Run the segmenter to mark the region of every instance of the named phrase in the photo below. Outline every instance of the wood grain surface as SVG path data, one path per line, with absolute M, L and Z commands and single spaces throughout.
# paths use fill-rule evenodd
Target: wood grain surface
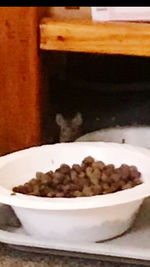
M 1 25 L 0 34 L 0 155 L 4 154 L 38 144 L 40 136 L 40 106 L 39 101 L 40 97 L 39 88 L 39 68 L 38 45 L 38 30 L 37 7 L 0 7 L 0 27 Z
M 40 49 L 50 50 L 67 51 L 79 52 L 111 54 L 135 55 L 140 56 L 150 56 L 150 24 L 146 23 L 122 23 L 116 22 L 96 23 L 88 22 L 66 21 L 55 21 L 49 18 L 45 18 L 41 21 L 40 30 Z

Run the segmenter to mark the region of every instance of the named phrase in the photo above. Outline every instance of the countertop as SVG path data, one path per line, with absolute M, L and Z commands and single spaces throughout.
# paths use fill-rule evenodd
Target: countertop
M 51 267 L 100 267 L 137 267 L 138 266 L 136 264 L 131 264 L 119 262 L 111 262 L 107 261 L 93 260 L 69 257 L 65 256 L 61 256 L 44 254 L 40 254 L 31 252 L 19 251 L 11 247 L 11 248 L 4 244 L 0 243 L 0 266 L 5 267 L 40 267 L 38 266 L 46 267 L 50 266 Z M 138 264 L 139 267 L 143 267 L 144 265 L 143 264 L 139 265 Z

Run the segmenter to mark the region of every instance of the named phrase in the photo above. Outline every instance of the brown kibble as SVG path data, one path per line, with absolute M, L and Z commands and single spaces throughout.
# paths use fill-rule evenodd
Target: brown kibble
M 73 194 L 74 197 L 79 197 L 83 196 L 83 193 L 79 191 L 74 191 Z
M 107 183 L 103 183 L 102 187 L 104 191 L 108 190 L 110 187 Z
M 116 186 L 118 189 L 122 189 L 126 183 L 126 181 L 120 179 L 117 183 L 116 181 Z
M 63 174 L 58 171 L 56 171 L 53 176 L 52 184 L 53 183 L 55 185 L 62 183 L 64 179 L 65 179 L 64 174 Z
M 106 165 L 103 169 L 104 173 L 108 176 L 110 176 L 114 170 L 114 168 L 115 168 L 113 164 L 108 164 L 110 165 Z
M 40 179 L 41 184 L 46 184 L 46 185 L 50 183 L 51 181 L 51 177 L 49 175 L 45 174 L 45 176 L 44 174 L 41 180 Z
M 87 167 L 87 165 L 82 162 L 81 167 L 83 171 L 85 171 Z
M 110 179 L 114 182 L 118 182 L 120 179 L 120 174 L 114 172 L 114 174 L 113 172 L 110 176 Z
M 64 179 L 64 174 L 63 174 L 60 172 L 56 171 L 53 175 L 53 177 L 61 181 Z
M 71 169 L 70 175 L 72 180 L 74 180 L 77 176 L 77 172 L 73 169 L 72 171 Z
M 103 189 L 101 185 L 94 185 L 92 186 L 91 187 L 92 191 L 94 195 L 98 195 L 102 193 L 103 191 Z
M 46 195 L 50 192 L 50 188 L 46 186 L 42 185 L 40 189 L 40 195 L 44 196 L 42 197 L 46 196 L 48 196 Z
M 44 174 L 41 172 L 36 172 L 36 179 L 40 180 L 42 180 Z M 35 179 L 31 179 L 34 180 L 35 180 Z
M 107 182 L 109 178 L 108 178 L 107 174 L 103 172 L 101 176 L 101 181 L 103 182 Z
M 12 188 L 14 189 L 12 190 L 17 193 L 29 194 L 28 193 L 28 191 L 26 187 L 22 185 L 21 185 L 17 187 Z
M 33 191 L 29 193 L 31 193 L 36 196 L 40 196 L 40 191 L 39 186 L 40 185 L 36 184 L 33 186 Z
M 28 193 L 32 192 L 33 189 L 35 185 L 33 186 L 32 184 L 28 183 L 27 184 L 26 182 L 25 187 Z
M 94 158 L 90 156 L 86 157 L 82 162 L 83 163 L 87 165 L 88 166 L 90 165 L 94 162 Z
M 78 181 L 77 185 L 81 188 L 81 191 L 84 186 L 85 184 L 87 187 L 88 183 L 88 180 L 85 178 L 79 178 Z
M 117 183 L 116 185 L 115 183 L 111 185 L 110 188 L 110 192 L 108 193 L 112 193 L 117 191 L 118 189 Z
M 70 186 L 71 185 L 67 184 L 63 186 L 63 190 L 65 194 L 69 191 L 70 191 Z
M 86 170 L 86 175 L 90 178 L 93 172 L 93 168 L 91 167 L 87 167 Z
M 69 190 L 74 191 L 80 190 L 81 186 L 80 185 L 71 184 L 70 183 Z
M 81 166 L 78 164 L 73 164 L 72 167 L 72 171 L 73 169 L 76 173 L 80 173 L 82 170 Z
M 122 186 L 122 190 L 128 189 L 133 187 L 133 183 L 132 182 L 128 182 L 128 183 Z
M 123 180 L 127 180 L 129 178 L 130 174 L 130 167 L 128 165 L 124 164 L 122 164 L 120 168 L 120 170 L 121 176 Z
M 83 194 L 86 196 L 91 196 L 92 194 L 92 192 L 91 187 L 85 186 L 84 186 L 83 190 Z
M 47 197 L 55 197 L 56 195 L 55 191 L 51 190 L 47 195 Z
M 66 164 L 62 164 L 59 169 L 60 172 L 64 174 L 68 174 L 70 171 L 70 167 Z
M 64 192 L 58 192 L 57 194 L 56 192 L 56 197 L 61 197 L 59 198 L 64 197 Z
M 98 162 L 93 162 L 92 165 L 93 168 L 99 168 L 100 170 L 104 170 L 102 169 L 106 166 L 105 165 L 102 161 L 96 161 Z
M 54 172 L 53 171 L 49 171 L 49 172 L 44 173 L 50 177 L 52 177 Z
M 138 185 L 142 183 L 142 181 L 138 178 L 137 178 L 133 180 L 133 184 L 136 185 Z
M 92 196 L 97 195 L 113 193 L 122 190 L 128 189 L 138 185 L 142 183 L 141 174 L 135 166 L 129 166 L 126 164 L 122 164 L 118 169 L 112 164 L 105 165 L 102 161 L 95 161 L 92 157 L 88 156 L 82 161 L 81 165 L 77 164 L 73 164 L 71 169 L 67 164 L 62 164 L 59 168 L 54 171 L 50 171 L 45 173 L 39 172 L 36 173 L 36 178 L 31 179 L 31 180 L 23 185 L 18 186 L 13 188 L 13 192 L 44 197 L 68 197 L 66 198 L 75 197 Z
M 83 171 L 79 174 L 78 175 L 79 178 L 84 178 L 85 177 L 85 173 Z
M 71 177 L 69 175 L 65 175 L 64 179 L 63 180 L 63 184 L 65 185 L 71 182 Z
M 101 175 L 101 171 L 97 168 L 96 168 L 90 173 L 89 178 L 92 184 L 97 185 L 99 184 L 99 182 Z
M 14 196 L 17 194 L 15 192 L 10 192 L 12 193 L 9 195 Z
M 30 180 L 30 184 L 34 185 L 35 183 L 36 185 L 37 180 L 34 178 Z
M 97 168 L 95 168 L 93 172 L 93 177 L 95 177 L 95 179 L 98 179 L 96 180 L 100 179 L 101 175 L 101 171 Z
M 138 171 L 136 167 L 134 166 L 130 166 L 130 174 L 132 178 L 132 179 L 140 177 L 141 173 L 139 172 Z

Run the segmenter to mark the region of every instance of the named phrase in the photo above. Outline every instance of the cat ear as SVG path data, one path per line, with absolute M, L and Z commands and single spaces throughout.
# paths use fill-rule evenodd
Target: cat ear
M 61 126 L 65 126 L 66 124 L 66 122 L 62 114 L 58 113 L 57 115 L 56 113 L 56 121 L 57 125 Z
M 83 123 L 82 114 L 78 112 L 72 120 L 72 126 L 74 127 L 79 126 Z

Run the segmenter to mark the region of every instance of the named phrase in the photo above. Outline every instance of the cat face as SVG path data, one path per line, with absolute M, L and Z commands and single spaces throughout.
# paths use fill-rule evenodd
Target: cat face
M 82 127 L 81 126 L 83 122 L 81 113 L 77 113 L 73 119 L 65 119 L 62 114 L 58 113 L 57 115 L 56 113 L 56 122 L 57 124 L 60 128 L 60 136 L 59 141 L 62 142 L 72 142 L 81 135 L 81 131 Z

